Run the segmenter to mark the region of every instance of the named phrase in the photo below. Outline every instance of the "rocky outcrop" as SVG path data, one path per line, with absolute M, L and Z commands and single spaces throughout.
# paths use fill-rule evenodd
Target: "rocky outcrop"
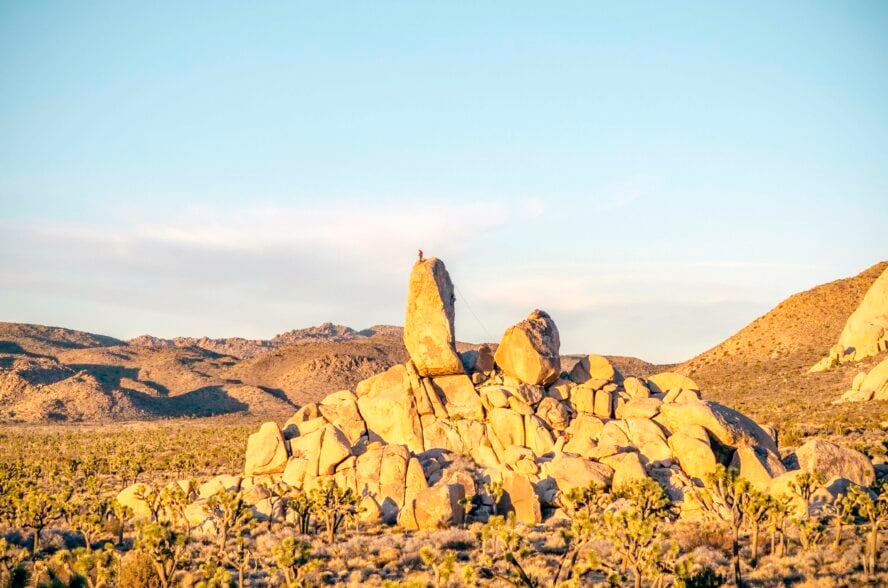
M 844 393 L 835 403 L 844 402 L 855 402 L 875 400 L 888 400 L 888 358 L 883 360 L 868 373 L 864 372 L 859 373 L 854 379 L 851 390 Z
M 480 357 L 461 356 L 467 373 L 428 376 L 413 360 L 361 381 L 354 391 L 335 392 L 317 404 L 306 404 L 287 422 L 283 436 L 274 423 L 266 423 L 249 441 L 244 478 L 216 479 L 200 488 L 201 501 L 219 489 L 240 487 L 259 516 L 275 516 L 264 481 L 279 482 L 309 490 L 329 480 L 358 494 L 363 522 L 398 524 L 407 529 L 433 529 L 461 523 L 466 514 L 481 520 L 496 512 L 514 511 L 517 520 L 533 526 L 556 509 L 565 507 L 573 490 L 594 486 L 603 490 L 618 489 L 648 477 L 660 483 L 685 516 L 700 512 L 688 498 L 719 465 L 734 467 L 757 488 L 774 493 L 790 486 L 794 473 L 784 471 L 773 435 L 743 414 L 714 402 L 701 400 L 698 385 L 685 376 L 667 372 L 644 379 L 622 377 L 605 358 L 589 355 L 568 374 L 559 373 L 557 329 L 549 316 L 538 311 L 508 331 L 497 351 L 495 364 Z M 873 468 L 864 455 L 823 442 L 811 442 L 797 451 L 801 469 L 862 484 L 873 483 Z
M 841 363 L 857 361 L 888 351 L 888 268 L 871 285 L 857 309 L 850 315 L 840 335 L 837 343 L 829 350 L 828 354 L 810 369 L 812 373 L 831 369 Z
M 425 376 L 443 376 L 463 373 L 463 366 L 460 358 L 456 351 L 454 330 L 455 302 L 454 287 L 443 262 L 435 258 L 416 262 L 410 276 L 404 330 L 404 342 L 411 359 L 420 375 Z
M 870 287 L 860 305 L 849 318 L 837 342 L 844 349 L 845 355 L 850 355 L 855 362 L 888 350 L 888 270 L 885 270 L 879 278 Z
M 495 361 L 504 373 L 530 385 L 546 385 L 556 381 L 561 371 L 559 351 L 560 347 L 560 339 L 557 327 L 549 315 L 542 310 L 534 310 L 525 320 L 507 329 L 495 353 Z

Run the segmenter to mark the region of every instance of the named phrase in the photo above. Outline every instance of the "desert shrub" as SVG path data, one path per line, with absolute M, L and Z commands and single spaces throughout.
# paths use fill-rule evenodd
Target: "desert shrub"
M 138 550 L 132 550 L 124 555 L 120 563 L 119 583 L 121 588 L 161 588 L 161 582 L 151 558 L 143 552 Z

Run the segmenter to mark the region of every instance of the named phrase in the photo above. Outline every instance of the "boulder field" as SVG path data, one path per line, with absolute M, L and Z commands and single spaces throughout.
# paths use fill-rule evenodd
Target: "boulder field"
M 794 475 L 780 461 L 774 432 L 731 408 L 703 399 L 699 387 L 689 377 L 667 372 L 647 378 L 624 377 L 605 358 L 590 354 L 567 373 L 560 370 L 558 329 L 549 314 L 535 309 L 526 319 L 507 329 L 494 355 L 488 347 L 458 355 L 455 347 L 453 286 L 443 262 L 434 258 L 416 263 L 410 276 L 404 337 L 411 360 L 360 382 L 353 391 L 343 390 L 301 407 L 282 427 L 268 421 L 248 439 L 243 476 L 219 476 L 200 487 L 191 512 L 202 512 L 201 503 L 221 488 L 241 488 L 259 516 L 270 516 L 271 502 L 262 482 L 282 483 L 307 490 L 331 480 L 359 495 L 362 520 L 397 524 L 406 529 L 438 528 L 461 523 L 469 507 L 476 518 L 512 510 L 523 523 L 534 524 L 563 505 L 564 495 L 577 487 L 617 488 L 647 476 L 659 482 L 686 516 L 696 516 L 692 503 L 682 498 L 720 464 L 736 467 L 756 488 L 783 493 Z M 824 442 L 798 450 L 800 467 L 823 473 L 831 485 L 839 477 L 863 484 L 874 479 L 873 466 L 863 454 Z

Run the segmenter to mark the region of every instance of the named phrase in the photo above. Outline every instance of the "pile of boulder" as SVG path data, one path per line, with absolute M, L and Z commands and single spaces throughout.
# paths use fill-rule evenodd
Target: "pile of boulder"
M 559 330 L 550 316 L 539 309 L 508 329 L 494 352 L 487 346 L 460 354 L 455 347 L 453 285 L 442 261 L 434 258 L 417 262 L 410 277 L 404 340 L 411 360 L 360 382 L 354 391 L 342 390 L 301 408 L 282 428 L 270 421 L 249 438 L 243 475 L 236 486 L 247 490 L 257 516 L 268 516 L 272 507 L 263 480 L 309 490 L 331 479 L 361 497 L 361 518 L 416 529 L 436 528 L 461 523 L 468 510 L 479 520 L 494 512 L 514 511 L 519 521 L 533 525 L 559 510 L 568 491 L 593 485 L 603 489 L 618 488 L 647 476 L 658 481 L 688 517 L 697 512 L 688 493 L 720 464 L 738 467 L 740 474 L 762 490 L 787 493 L 799 471 L 788 472 L 778 454 L 776 432 L 725 406 L 702 399 L 699 387 L 689 378 L 669 371 L 646 378 L 625 377 L 604 357 L 593 355 L 583 358 L 569 372 L 561 371 Z M 873 465 L 862 454 L 832 445 L 810 449 L 810 460 L 799 450 L 798 462 L 803 468 L 824 470 L 825 479 L 848 478 L 854 483 L 873 483 Z M 199 503 L 216 488 L 235 486 L 229 476 L 201 486 Z M 850 462 L 857 465 L 852 473 L 843 470 Z
M 836 344 L 831 347 L 827 355 L 811 368 L 810 372 L 826 371 L 844 363 L 856 362 L 888 351 L 888 268 L 871 285 L 858 308 L 849 317 Z
M 840 399 L 833 402 L 835 403 L 850 402 L 857 402 L 875 400 L 888 400 L 888 358 L 886 358 L 868 372 L 863 371 L 858 373 L 855 377 L 852 383 L 851 389 L 844 393 Z

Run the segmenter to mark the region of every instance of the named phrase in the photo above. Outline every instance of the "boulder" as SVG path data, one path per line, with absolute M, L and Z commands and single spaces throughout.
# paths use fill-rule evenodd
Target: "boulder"
M 135 483 L 120 491 L 116 496 L 117 502 L 121 505 L 131 509 L 133 519 L 142 520 L 149 518 L 152 514 L 149 504 L 143 499 L 138 497 L 140 495 L 149 496 L 154 489 L 149 485 L 141 483 Z
M 494 353 L 487 344 L 481 346 L 476 350 L 469 350 L 460 354 L 461 360 L 466 373 L 470 374 L 477 373 L 486 374 L 493 371 L 494 367 Z
M 860 391 L 865 394 L 870 394 L 872 400 L 888 400 L 888 358 L 886 358 L 871 370 L 860 383 Z
M 500 443 L 503 448 L 513 445 L 525 445 L 524 419 L 523 416 L 510 409 L 502 408 L 494 408 L 488 415 L 488 425 L 497 441 Z
M 642 480 L 647 477 L 644 467 L 637 453 L 633 452 L 625 452 L 601 458 L 601 463 L 608 466 L 614 470 L 612 484 L 614 490 L 619 490 L 634 482 Z
M 650 391 L 641 379 L 634 377 L 629 377 L 624 379 L 623 386 L 626 392 L 631 399 L 642 398 L 648 398 L 650 395 Z
M 553 429 L 559 431 L 565 430 L 570 423 L 571 415 L 570 409 L 563 403 L 550 397 L 546 397 L 538 404 L 536 414 Z
M 562 454 L 558 454 L 549 462 L 544 464 L 541 471 L 542 475 L 550 477 L 554 479 L 560 491 L 566 494 L 575 488 L 583 489 L 593 485 L 602 489 L 608 488 L 611 484 L 614 472 L 612 468 L 603 464 L 579 457 Z
M 348 390 L 344 390 L 327 395 L 318 406 L 319 413 L 330 423 L 344 433 L 350 444 L 355 444 L 365 434 L 366 430 L 365 424 L 359 412 L 356 396 Z
M 478 420 L 484 420 L 484 411 L 481 400 L 468 376 L 461 374 L 460 375 L 442 376 L 433 378 L 432 383 L 435 389 L 446 401 L 444 405 L 450 418 L 464 418 Z
M 839 337 L 838 344 L 844 351 L 845 355 L 856 361 L 869 357 L 888 350 L 888 268 L 872 284 L 858 307 L 848 319 Z
M 419 529 L 424 530 L 442 528 L 462 523 L 464 511 L 459 502 L 466 496 L 463 486 L 459 484 L 443 484 L 425 489 L 418 493 L 410 506 L 411 514 L 399 519 L 400 524 L 407 529 Z
M 322 438 L 320 452 L 318 462 L 318 476 L 332 475 L 335 471 L 337 466 L 352 454 L 349 440 L 342 431 L 333 425 L 326 425 L 322 431 Z
M 288 439 L 305 433 L 301 428 L 307 422 L 321 417 L 317 404 L 312 402 L 304 405 L 298 409 L 296 413 L 285 422 L 282 432 L 285 438 Z
M 190 528 L 200 527 L 209 518 L 211 514 L 207 505 L 207 499 L 200 499 L 187 505 L 183 510 L 183 514 Z
M 372 440 L 379 439 L 392 444 L 403 444 L 416 453 L 421 453 L 424 449 L 420 419 L 415 404 L 415 398 L 411 391 L 406 367 L 402 365 L 395 365 L 387 371 L 365 380 L 358 384 L 358 408 Z
M 548 386 L 547 395 L 559 401 L 568 401 L 571 397 L 571 391 L 577 385 L 569 380 L 560 378 Z
M 547 313 L 535 309 L 525 320 L 507 329 L 495 353 L 495 362 L 505 373 L 525 383 L 533 385 L 546 385 L 555 381 L 558 377 L 561 370 L 559 353 L 560 341 L 558 330 L 554 322 Z
M 591 456 L 593 451 L 597 445 L 597 440 L 604 426 L 604 422 L 597 417 L 587 414 L 579 414 L 571 423 L 567 431 L 570 438 L 563 446 L 563 451 L 569 453 L 574 453 L 587 458 Z
M 198 494 L 199 498 L 206 499 L 224 490 L 235 492 L 240 489 L 241 481 L 241 477 L 234 475 L 227 475 L 223 474 L 212 478 L 198 487 Z
M 631 444 L 636 447 L 645 464 L 660 465 L 665 465 L 671 462 L 673 455 L 666 441 L 666 435 L 659 425 L 650 419 L 640 418 L 628 418 L 623 421 L 615 421 L 623 424 L 627 436 Z
M 535 492 L 534 486 L 526 475 L 514 472 L 507 471 L 502 474 L 503 493 L 502 504 L 504 511 L 513 510 L 518 521 L 528 525 L 538 525 L 542 520 L 539 498 Z
M 455 298 L 453 285 L 443 262 L 434 257 L 415 263 L 410 276 L 406 312 L 403 335 L 405 346 L 420 375 L 429 377 L 450 375 L 463 373 L 463 366 L 455 347 L 454 322 L 455 310 L 454 306 Z
M 736 451 L 730 465 L 739 471 L 739 476 L 747 480 L 756 490 L 765 491 L 769 490 L 773 478 L 787 472 L 777 455 L 758 447 L 741 446 Z
M 245 476 L 282 473 L 287 463 L 288 455 L 285 441 L 277 424 L 273 422 L 267 422 L 262 424 L 259 430 L 248 438 L 245 462 Z
M 862 486 L 871 486 L 875 481 L 875 468 L 867 456 L 855 450 L 848 448 L 820 439 L 812 439 L 796 450 L 799 466 L 801 470 L 821 475 L 824 480 L 835 478 L 844 478 Z
M 660 399 L 649 397 L 637 397 L 630 400 L 624 404 L 618 406 L 615 412 L 617 418 L 643 418 L 650 419 L 657 415 L 662 404 Z
M 647 384 L 651 392 L 661 394 L 665 394 L 671 391 L 677 391 L 688 390 L 699 391 L 700 387 L 689 377 L 673 372 L 663 372 L 652 376 L 647 379 Z
M 509 407 L 509 402 L 510 392 L 505 388 L 501 386 L 484 386 L 479 389 L 480 395 L 482 399 L 482 403 L 486 403 L 488 410 L 495 408 L 505 408 Z
M 615 396 L 613 392 L 606 388 L 595 391 L 593 412 L 595 416 L 606 419 L 613 418 L 615 406 Z
M 554 439 L 552 434 L 541 419 L 534 415 L 526 415 L 524 418 L 525 444 L 532 452 L 538 456 L 544 455 L 550 452 L 554 449 Z
M 579 414 L 595 414 L 595 390 L 585 385 L 581 385 L 573 388 L 570 393 L 570 403 L 574 411 Z
M 732 447 L 758 445 L 778 454 L 776 443 L 766 431 L 751 419 L 736 411 L 714 402 L 693 400 L 681 403 L 665 403 L 661 406 L 657 420 L 662 423 L 671 431 L 677 431 L 690 425 L 698 425 L 704 428 L 723 444 Z
M 617 373 L 609 360 L 604 357 L 597 355 L 588 355 L 575 364 L 569 375 L 569 379 L 579 385 L 591 380 L 601 382 L 613 382 L 617 381 Z
M 668 439 L 668 444 L 674 456 L 678 461 L 683 471 L 689 476 L 699 482 L 703 482 L 709 474 L 714 473 L 718 462 L 710 444 L 708 437 L 704 428 L 697 425 L 692 425 L 674 432 Z

